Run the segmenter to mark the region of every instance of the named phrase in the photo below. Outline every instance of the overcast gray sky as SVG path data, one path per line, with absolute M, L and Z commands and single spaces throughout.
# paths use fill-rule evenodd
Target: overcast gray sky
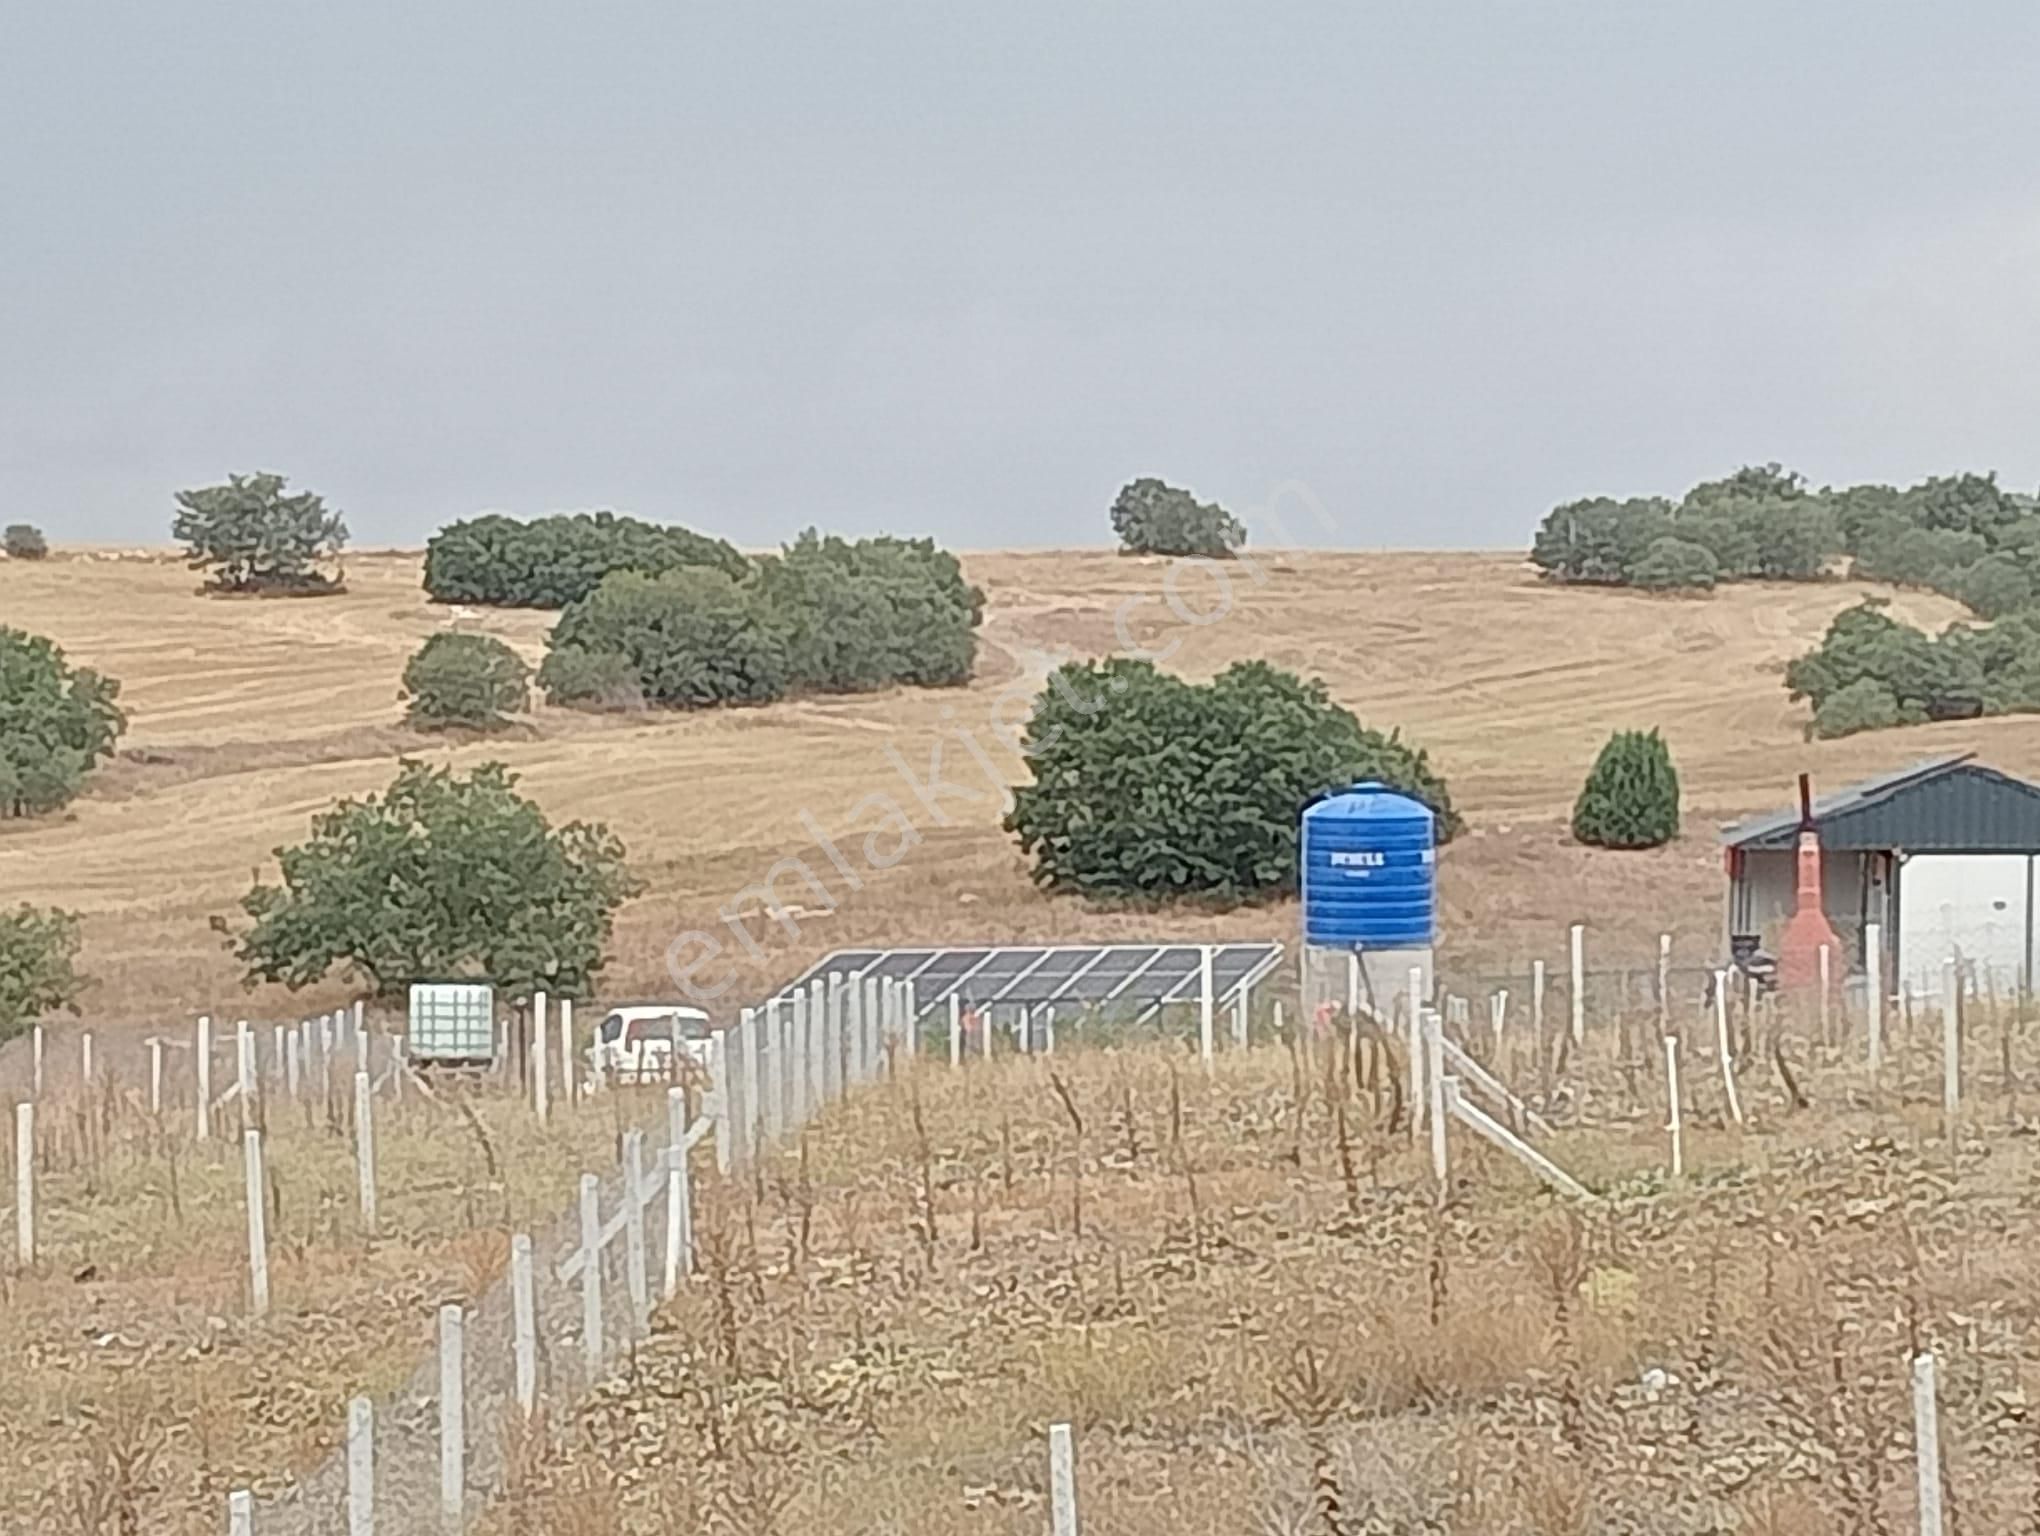
M 327 494 L 363 543 L 415 542 L 453 516 L 608 505 L 765 544 L 803 527 L 930 533 L 957 546 L 1106 542 L 1105 509 L 1124 479 L 1154 472 L 1240 508 L 1289 479 L 1314 489 L 1346 545 L 1519 545 L 1555 499 L 1675 489 L 1746 460 L 1778 459 L 1837 482 L 1994 467 L 2016 489 L 2040 480 L 2040 6 L 1823 4 L 821 5 L 90 4 L 0 0 L 0 513 L 70 539 L 165 540 L 174 489 L 266 467 Z

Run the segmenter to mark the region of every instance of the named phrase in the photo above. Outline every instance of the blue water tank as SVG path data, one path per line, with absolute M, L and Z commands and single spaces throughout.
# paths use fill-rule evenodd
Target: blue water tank
M 1436 925 L 1435 872 L 1435 816 L 1421 801 L 1371 781 L 1317 800 L 1303 811 L 1301 830 L 1301 874 L 1305 942 L 1311 946 L 1372 950 L 1426 948 L 1434 944 Z

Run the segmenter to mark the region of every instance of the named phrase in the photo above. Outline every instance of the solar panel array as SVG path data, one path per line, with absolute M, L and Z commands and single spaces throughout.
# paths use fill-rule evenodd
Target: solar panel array
M 959 994 L 965 1004 L 1140 1006 L 1147 1009 L 1168 1002 L 1195 1000 L 1199 995 L 1201 946 L 1180 944 L 1119 944 L 1100 946 L 997 946 L 843 950 L 830 954 L 783 990 L 783 995 L 834 972 L 913 981 L 920 1013 L 946 1008 L 950 994 Z M 1267 975 L 1280 961 L 1283 946 L 1271 943 L 1233 943 L 1213 945 L 1213 999 L 1221 1004 Z

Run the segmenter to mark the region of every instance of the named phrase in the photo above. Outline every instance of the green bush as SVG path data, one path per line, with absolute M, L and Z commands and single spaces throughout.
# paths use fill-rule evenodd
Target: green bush
M 270 472 L 231 476 L 226 484 L 177 493 L 172 535 L 184 545 L 188 565 L 209 572 L 207 586 L 214 591 L 312 594 L 339 591 L 339 581 L 319 570 L 320 562 L 337 557 L 348 537 L 344 520 L 313 493 L 286 494 L 286 478 Z
M 1036 699 L 1021 744 L 1034 781 L 1018 789 L 1006 825 L 1033 861 L 1033 879 L 1045 888 L 1115 898 L 1244 900 L 1297 889 L 1299 816 L 1314 795 L 1362 780 L 1378 780 L 1420 798 L 1436 812 L 1441 840 L 1460 830 L 1446 787 L 1421 751 L 1361 725 L 1350 712 L 1332 703 L 1323 687 L 1257 661 L 1235 664 L 1209 683 L 1195 684 L 1159 671 L 1150 663 L 1119 658 L 1062 666 Z
M 527 708 L 529 669 L 517 653 L 499 639 L 479 634 L 442 633 L 431 636 L 405 666 L 401 695 L 407 700 L 406 721 L 426 729 L 462 727 L 480 730 L 498 729 L 508 724 L 507 716 Z
M 1643 849 L 1661 846 L 1677 836 L 1680 822 L 1680 785 L 1666 745 L 1656 730 L 1617 732 L 1605 744 L 1575 803 L 1572 821 L 1573 836 L 1582 843 L 1610 849 Z
M 0 548 L 9 558 L 25 561 L 41 560 L 48 556 L 48 544 L 42 532 L 32 525 L 22 523 L 9 525 L 0 534 Z
M 1924 717 L 1914 712 L 1910 718 L 1889 685 L 1875 678 L 1863 677 L 1829 694 L 1815 711 L 1812 721 L 1812 734 L 1822 738 L 1840 737 L 1863 731 L 1887 728 L 1914 722 Z
M 53 641 L 18 630 L 0 627 L 0 818 L 30 816 L 59 808 L 76 796 L 97 761 L 110 756 L 127 720 L 116 704 L 120 684 L 89 669 L 71 667 Z
M 593 712 L 642 710 L 647 702 L 637 668 L 628 656 L 615 652 L 593 652 L 574 647 L 550 649 L 539 668 L 538 683 L 551 704 Z
M 730 544 L 677 526 L 659 525 L 607 511 L 558 515 L 523 521 L 495 514 L 449 523 L 427 542 L 423 587 L 435 601 L 488 606 L 561 608 L 589 596 L 607 575 L 626 570 L 648 575 L 697 566 L 740 579 L 749 572 L 749 561 Z
M 786 646 L 774 609 L 756 582 L 738 582 L 719 571 L 690 566 L 653 577 L 629 571 L 609 575 L 590 595 L 568 606 L 554 627 L 548 644 L 553 652 L 576 650 L 595 656 L 621 656 L 630 663 L 646 703 L 687 708 L 768 702 L 783 696 L 792 681 Z M 541 682 L 554 699 L 562 674 L 541 670 Z
M 778 556 L 761 560 L 757 581 L 784 640 L 791 686 L 827 692 L 867 691 L 897 683 L 940 687 L 967 682 L 975 665 L 976 628 L 982 616 L 983 594 L 966 583 L 956 558 L 925 540 L 878 538 L 851 542 L 807 530 Z
M 2010 554 L 1999 553 L 1986 556 L 1970 567 L 1955 583 L 1960 600 L 1976 613 L 1986 618 L 1998 618 L 2031 605 L 2035 595 L 2033 584 L 2024 565 Z
M 1657 539 L 1629 571 L 1630 582 L 1643 589 L 1658 591 L 1711 589 L 1716 583 L 1718 568 L 1716 557 L 1707 546 L 1672 537 Z
M 1659 539 L 1673 536 L 1671 505 L 1660 499 L 1643 499 L 1619 502 L 1606 498 L 1590 498 L 1556 507 L 1539 526 L 1530 559 L 1551 579 L 1571 583 L 1619 585 L 1628 583 L 1630 571 Z
M 1199 503 L 1193 493 L 1148 476 L 1131 482 L 1121 489 L 1111 509 L 1111 523 L 1125 553 L 1228 559 L 1245 543 L 1246 530 L 1233 515 L 1217 503 Z
M 78 918 L 71 913 L 22 905 L 11 911 L 0 909 L 0 1044 L 28 1029 L 44 1015 L 59 1009 L 75 1009 L 75 1001 L 85 983 L 74 966 L 80 943 Z
M 535 803 L 515 792 L 516 777 L 500 764 L 483 764 L 467 776 L 406 761 L 384 795 L 340 803 L 315 818 L 307 842 L 278 851 L 282 884 L 257 883 L 240 903 L 251 924 L 236 945 L 250 982 L 279 982 L 294 989 L 317 984 L 336 966 L 348 967 L 383 996 L 401 995 L 413 981 L 485 979 L 511 994 L 544 988 L 558 995 L 589 995 L 604 957 L 616 908 L 638 888 L 625 867 L 623 846 L 602 826 L 573 823 L 555 830 Z

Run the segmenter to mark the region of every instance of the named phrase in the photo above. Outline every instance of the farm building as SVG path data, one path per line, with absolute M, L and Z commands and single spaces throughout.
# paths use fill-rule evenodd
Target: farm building
M 1850 971 L 1862 970 L 1865 927 L 1882 925 L 1887 986 L 1936 987 L 1943 962 L 1952 954 L 1973 968 L 1980 983 L 2007 991 L 2031 985 L 2035 955 L 2035 861 L 2040 855 L 2040 787 L 1977 763 L 1969 753 L 1931 759 L 1812 800 L 1808 820 L 1820 843 L 1821 907 L 1839 940 Z M 1773 952 L 1796 908 L 1802 811 L 1796 807 L 1736 823 L 1723 831 L 1728 881 L 1728 935 L 1755 935 Z

